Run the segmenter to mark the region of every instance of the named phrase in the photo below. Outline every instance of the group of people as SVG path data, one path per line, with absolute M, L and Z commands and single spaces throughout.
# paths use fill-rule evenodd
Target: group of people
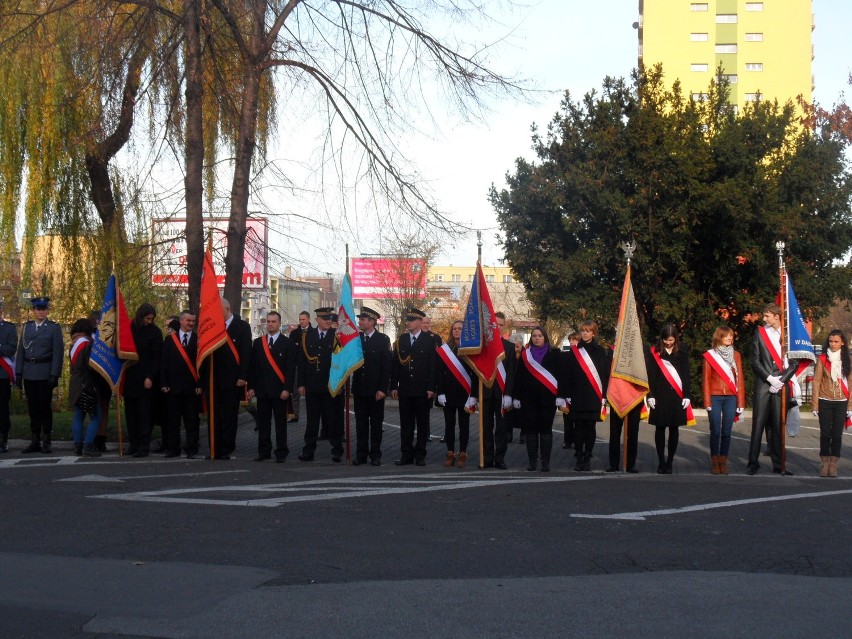
M 467 465 L 471 413 L 482 411 L 484 465 L 503 469 L 513 426 L 521 429 L 528 457 L 527 471 L 550 471 L 555 410 L 563 412 L 564 448 L 575 448 L 577 472 L 589 471 L 598 423 L 608 418 L 607 393 L 613 353 L 597 341 L 598 323 L 583 321 L 566 352 L 552 345 L 543 326 L 532 329 L 529 344 L 501 339 L 504 355 L 493 384 L 480 395 L 476 373 L 458 352 L 463 322 L 453 322 L 446 342 L 430 331 L 429 319 L 421 309 L 407 309 L 406 331 L 393 342 L 376 328 L 380 313 L 364 306 L 357 315 L 364 362 L 352 375 L 356 441 L 354 464 L 381 465 L 385 400 L 389 396 L 399 402 L 401 451 L 396 465 L 426 465 L 432 406 L 441 407 L 445 420 L 446 468 Z M 163 426 L 159 452 L 174 458 L 183 453 L 188 459 L 199 455 L 200 411 L 211 412 L 215 425 L 211 458 L 228 460 L 235 450 L 239 404 L 256 398 L 257 462 L 273 458 L 281 463 L 289 456 L 287 423 L 296 419 L 300 396 L 305 400 L 306 426 L 299 461 L 314 461 L 319 440 L 329 441 L 332 462 L 342 462 L 344 435 L 344 394 L 332 395 L 327 385 L 336 343 L 334 308 L 316 308 L 314 326 L 306 310 L 299 315 L 299 325 L 288 334 L 283 334 L 280 313 L 267 313 L 265 334 L 253 340 L 248 323 L 232 314 L 228 300 L 222 300 L 227 339 L 197 371 L 195 315 L 188 310 L 169 320 L 165 337 L 155 323 L 156 311 L 149 303 L 139 306 L 130 325 L 139 359 L 127 368 L 123 391 L 128 440 L 124 454 L 143 458 L 152 452 L 152 430 L 156 420 Z M 622 416 L 610 411 L 609 472 L 622 470 L 635 473 L 640 415 L 647 407 L 655 435 L 659 474 L 672 474 L 680 427 L 692 421 L 690 361 L 674 324 L 664 326 L 655 344 L 645 349 L 649 388 L 647 396 Z M 18 339 L 15 325 L 0 319 L 0 378 L 9 381 L 0 385 L 0 453 L 8 450 L 10 385 L 16 384 L 26 393 L 32 439 L 23 453 L 51 452 L 52 393 L 62 372 L 65 351 L 61 328 L 47 317 L 48 298 L 34 298 L 33 315 Z M 783 391 L 797 373 L 798 361 L 787 362 L 781 353 L 780 308 L 768 304 L 753 340 L 750 359 L 756 377 L 747 474 L 758 473 L 761 447 L 765 436 L 773 471 L 787 474 L 781 442 Z M 733 347 L 734 331 L 720 325 L 703 357 L 703 399 L 710 423 L 710 465 L 712 474 L 727 474 L 732 427 L 745 408 L 745 372 L 740 354 Z M 813 410 L 820 420 L 820 476 L 836 476 L 844 425 L 852 421 L 850 354 L 844 333 L 833 329 L 814 368 Z M 100 455 L 95 443 L 112 389 L 88 363 L 97 323 L 81 318 L 70 327 L 69 370 L 74 443 L 78 455 Z M 503 336 L 506 316 L 496 313 L 497 333 Z M 621 436 L 626 427 L 626 449 L 622 451 Z

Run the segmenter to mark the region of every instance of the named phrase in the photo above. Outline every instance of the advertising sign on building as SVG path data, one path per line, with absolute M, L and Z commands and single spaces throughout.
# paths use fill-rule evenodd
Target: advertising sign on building
M 187 253 L 184 218 L 153 219 L 152 258 L 152 284 L 173 288 L 186 288 L 188 284 L 188 276 L 186 267 Z M 249 290 L 262 290 L 266 288 L 267 274 L 267 219 L 263 217 L 249 217 L 246 224 L 247 230 L 244 253 L 243 288 Z M 216 271 L 219 286 L 223 286 L 225 279 L 225 267 L 224 263 L 227 247 L 227 236 L 228 218 L 204 218 L 205 228 L 212 228 L 214 266 Z
M 351 275 L 354 298 L 385 299 L 426 298 L 426 264 L 424 259 L 387 256 L 383 257 L 353 258 L 351 265 Z

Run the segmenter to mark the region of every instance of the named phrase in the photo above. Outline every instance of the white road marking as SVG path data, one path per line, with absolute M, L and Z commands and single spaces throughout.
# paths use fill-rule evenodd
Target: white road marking
M 185 473 L 150 475 L 122 476 L 111 477 L 103 475 L 92 474 L 54 480 L 54 482 L 90 482 L 123 483 L 127 480 L 161 478 L 185 477 L 202 476 L 250 472 L 247 470 L 227 470 L 225 471 L 213 471 L 207 472 Z
M 817 492 L 737 500 L 704 504 L 675 508 L 619 513 L 607 515 L 597 514 L 573 514 L 569 516 L 576 518 L 622 520 L 643 521 L 648 517 L 679 514 L 746 505 L 791 500 L 852 494 L 852 489 L 844 490 Z
M 50 467 L 63 467 L 78 464 L 89 466 L 109 464 L 113 465 L 120 464 L 125 461 L 129 464 L 147 465 L 154 464 L 174 464 L 180 462 L 201 462 L 208 461 L 201 458 L 190 460 L 183 457 L 171 459 L 159 458 L 144 458 L 144 461 L 135 459 L 131 462 L 127 456 L 123 459 L 115 456 L 99 458 L 78 457 L 74 455 L 67 456 L 57 456 L 34 458 L 16 458 L 0 460 L 0 469 L 17 468 Z
M 514 477 L 498 476 L 491 478 L 479 478 L 469 482 L 469 477 L 450 476 L 444 475 L 442 481 L 436 481 L 437 476 L 416 478 L 405 475 L 374 478 L 345 478 L 325 480 L 241 486 L 222 486 L 149 491 L 117 494 L 89 495 L 90 498 L 128 501 L 250 507 L 277 507 L 287 503 L 343 499 L 386 495 L 407 494 L 521 484 L 560 483 L 603 479 L 602 475 L 575 477 Z M 201 497 L 206 493 L 226 494 L 243 493 L 300 493 L 308 494 L 242 499 L 224 499 L 220 497 Z

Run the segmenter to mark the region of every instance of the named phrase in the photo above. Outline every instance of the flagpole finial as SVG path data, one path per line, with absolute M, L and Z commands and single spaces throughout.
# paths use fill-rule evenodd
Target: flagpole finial
M 477 256 L 478 254 L 477 261 L 479 263 L 481 263 L 482 245 L 481 235 L 481 231 L 477 230 Z
M 624 251 L 628 264 L 629 264 L 636 249 L 637 245 L 635 240 L 629 242 L 625 242 L 621 243 L 620 248 Z
M 778 241 L 774 244 L 778 253 L 779 259 L 779 267 L 783 269 L 784 263 L 784 251 L 786 246 L 784 241 Z

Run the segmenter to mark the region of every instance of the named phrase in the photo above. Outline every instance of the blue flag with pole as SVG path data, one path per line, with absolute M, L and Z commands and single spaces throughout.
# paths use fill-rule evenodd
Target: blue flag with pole
M 335 346 L 331 359 L 331 366 L 328 385 L 330 393 L 335 396 L 339 393 L 351 373 L 363 365 L 363 348 L 358 328 L 354 320 L 355 316 L 352 293 L 352 285 L 350 276 L 347 272 L 344 277 L 341 294 L 341 302 L 338 312 L 338 327 L 335 333 Z

